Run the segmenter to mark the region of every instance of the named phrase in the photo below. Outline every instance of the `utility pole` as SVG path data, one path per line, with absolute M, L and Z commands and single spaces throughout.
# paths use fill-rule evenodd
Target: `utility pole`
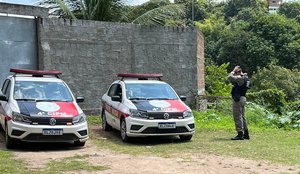
M 194 18 L 194 10 L 195 0 L 192 0 L 192 20 L 193 24 L 195 19 Z

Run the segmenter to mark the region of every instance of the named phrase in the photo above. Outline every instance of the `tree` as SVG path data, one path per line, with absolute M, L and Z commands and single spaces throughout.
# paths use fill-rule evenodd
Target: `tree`
M 246 56 L 245 65 L 248 70 L 249 75 L 252 75 L 253 72 L 256 72 L 259 67 L 263 67 L 267 66 L 270 62 L 274 62 L 275 60 L 275 50 L 273 44 L 269 41 L 265 40 L 264 38 L 258 37 L 255 33 L 249 32 L 249 38 L 247 39 L 245 52 Z
M 279 64 L 291 69 L 300 69 L 300 39 L 293 41 L 287 43 L 280 49 L 279 54 L 278 52 L 280 58 L 278 58 L 279 60 Z
M 186 14 L 186 10 L 185 7 L 186 1 L 182 2 L 178 2 L 172 3 L 171 4 L 169 0 L 151 0 L 139 6 L 130 7 L 129 10 L 122 20 L 124 22 L 128 22 L 137 24 L 148 25 L 157 25 L 178 26 L 186 26 L 187 23 L 185 18 Z
M 45 6 L 51 8 L 51 15 L 66 18 L 94 20 L 104 21 L 123 22 L 127 22 L 145 25 L 162 25 L 171 24 L 176 25 L 177 22 L 179 26 L 180 25 L 185 25 L 184 20 L 182 20 L 185 16 L 185 11 L 184 4 L 173 4 L 168 1 L 170 0 L 151 0 L 139 6 L 130 7 L 123 4 L 123 0 L 42 0 L 37 4 L 40 6 Z
M 258 37 L 270 42 L 274 47 L 275 54 L 275 58 L 277 59 L 280 66 L 291 68 L 297 68 L 298 62 L 298 58 L 296 58 L 300 56 L 298 49 L 299 49 L 300 29 L 300 24 L 293 19 L 289 19 L 282 15 L 274 14 L 264 16 L 256 16 L 250 21 L 249 30 L 257 35 Z
M 257 0 L 230 0 L 226 3 L 224 11 L 225 15 L 225 19 L 228 21 L 231 19 L 229 18 L 235 17 L 239 12 L 240 11 L 244 8 L 252 8 L 257 10 L 258 9 L 265 8 L 266 6 L 264 2 L 265 1 Z
M 299 23 L 300 21 L 300 3 L 298 2 L 292 2 L 290 3 L 284 3 L 279 7 L 278 12 L 280 14 L 284 15 L 288 18 L 294 18 L 298 20 Z
M 295 100 L 300 99 L 300 72 L 297 70 L 292 70 L 282 67 L 274 65 L 269 65 L 269 66 L 262 68 L 259 69 L 252 77 L 252 89 L 258 91 L 260 90 L 275 89 L 283 90 L 286 95 L 288 100 Z
M 246 55 L 247 44 L 249 37 L 249 33 L 239 29 L 235 29 L 231 30 L 227 30 L 230 32 L 224 33 L 218 44 L 220 44 L 220 49 L 218 50 L 218 54 L 216 62 L 218 62 L 218 64 L 221 64 L 225 62 L 230 62 L 229 69 L 233 69 L 234 66 L 238 65 L 242 66 L 243 70 L 244 71 L 248 73 L 249 69 L 247 65 L 247 53 Z
M 227 72 L 227 68 L 229 64 L 230 63 L 225 63 L 219 66 L 215 65 L 212 65 L 206 66 L 206 71 L 205 82 L 206 80 L 205 86 L 207 93 L 207 95 L 218 96 L 230 96 L 232 85 L 228 83 L 226 83 L 228 73 Z
M 93 20 L 106 21 L 119 21 L 120 17 L 122 16 L 124 5 L 122 0 L 42 0 L 38 2 L 38 5 L 41 6 L 50 8 L 50 15 L 55 16 L 66 18 L 74 19 L 78 18 L 79 19 Z

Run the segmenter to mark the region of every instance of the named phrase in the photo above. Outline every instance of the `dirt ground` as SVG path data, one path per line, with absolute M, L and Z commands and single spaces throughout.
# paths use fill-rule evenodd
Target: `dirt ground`
M 51 146 L 47 144 L 39 144 L 35 143 L 26 144 L 20 148 L 13 150 L 16 159 L 23 160 L 28 166 L 30 168 L 36 169 L 45 167 L 50 160 L 59 160 L 68 157 L 72 157 L 76 155 L 85 155 L 89 156 L 85 160 L 95 165 L 107 166 L 109 169 L 103 171 L 93 172 L 82 171 L 66 172 L 69 174 L 89 174 L 93 173 L 98 174 L 134 174 L 138 173 L 161 174 L 180 174 L 184 173 L 189 174 L 235 174 L 255 174 L 257 173 L 261 174 L 294 173 L 300 173 L 300 166 L 288 166 L 276 164 L 272 164 L 268 162 L 251 160 L 235 157 L 227 157 L 203 154 L 195 154 L 191 155 L 187 154 L 178 154 L 178 157 L 174 158 L 166 158 L 154 156 L 139 156 L 137 157 L 119 153 L 97 147 L 92 144 L 92 141 L 88 141 L 85 147 L 79 148 L 67 144 Z M 0 149 L 5 149 L 4 144 L 4 138 L 2 134 L 0 137 Z

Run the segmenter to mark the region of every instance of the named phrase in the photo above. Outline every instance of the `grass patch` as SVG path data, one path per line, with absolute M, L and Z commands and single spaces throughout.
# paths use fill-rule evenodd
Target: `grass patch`
M 20 161 L 13 159 L 13 156 L 12 152 L 4 150 L 0 150 L 0 173 L 20 173 L 20 171 L 24 171 L 27 169 L 23 166 L 25 165 Z
M 101 116 L 99 115 L 89 115 L 91 116 L 87 116 L 87 121 L 89 124 L 100 125 L 101 123 Z
M 31 171 L 32 173 L 39 174 L 39 173 L 48 174 L 57 173 L 55 174 L 62 173 L 69 171 L 77 171 L 75 172 L 83 171 L 87 171 L 91 172 L 96 171 L 101 171 L 106 170 L 109 168 L 102 166 L 98 166 L 92 165 L 84 160 L 90 156 L 86 155 L 76 155 L 76 156 L 65 158 L 61 160 L 57 161 L 51 161 L 48 165 L 46 169 L 39 170 L 35 170 Z
M 89 157 L 88 155 L 79 155 L 62 159 L 57 161 L 50 161 L 47 166 L 46 168 L 40 169 L 30 169 L 26 168 L 24 163 L 18 160 L 13 159 L 13 155 L 12 152 L 7 151 L 3 150 L 0 150 L 0 173 L 13 174 L 60 174 L 68 171 L 72 172 L 73 171 L 79 172 L 77 171 L 86 171 L 90 172 L 107 170 L 109 168 L 103 166 L 93 165 L 85 161 L 85 159 Z
M 195 154 L 196 153 L 202 153 L 207 154 L 211 153 L 217 155 L 234 156 L 257 160 L 266 160 L 271 162 L 292 165 L 296 165 L 300 163 L 300 152 L 298 148 L 300 143 L 300 131 L 294 130 L 288 131 L 280 129 L 261 127 L 254 125 L 250 125 L 250 132 L 251 140 L 237 141 L 231 141 L 230 138 L 236 135 L 234 128 L 234 124 L 231 116 L 216 114 L 204 118 L 199 115 L 201 113 L 196 113 L 196 133 L 191 141 L 185 143 L 176 137 L 157 137 L 135 138 L 129 143 L 124 143 L 122 142 L 118 131 L 105 132 L 101 130 L 96 130 L 90 131 L 90 137 L 94 144 L 101 148 L 107 148 L 115 151 L 132 155 L 157 155 L 165 157 L 170 157 L 185 153 Z M 101 121 L 96 118 L 89 118 L 92 120 L 97 119 L 96 125 L 101 125 Z

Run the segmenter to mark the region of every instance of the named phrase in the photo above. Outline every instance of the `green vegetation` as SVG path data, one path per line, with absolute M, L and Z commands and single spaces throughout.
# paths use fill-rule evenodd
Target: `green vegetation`
M 220 66 L 213 65 L 209 66 L 206 67 L 205 79 L 206 91 L 207 95 L 222 96 L 229 96 L 232 86 L 231 84 L 223 83 L 226 81 L 227 77 L 227 70 L 226 68 L 228 67 L 229 63 L 225 64 L 223 64 Z
M 108 169 L 107 167 L 99 166 L 92 165 L 86 161 L 84 160 L 90 156 L 87 155 L 77 155 L 72 157 L 64 158 L 60 160 L 58 160 L 52 161 L 47 164 L 46 168 L 36 169 L 32 169 L 26 168 L 24 163 L 18 160 L 13 159 L 13 157 L 12 152 L 7 151 L 3 150 L 0 150 L 0 169 L 1 173 L 14 174 L 33 174 L 31 173 L 38 174 L 59 174 L 70 171 L 89 171 L 89 172 L 106 170 Z
M 133 155 L 159 155 L 163 157 L 171 157 L 178 156 L 178 154 L 184 154 L 185 157 L 192 154 L 199 153 L 220 155 L 231 156 L 235 156 L 257 160 L 265 160 L 277 163 L 281 163 L 293 165 L 299 164 L 300 162 L 299 158 L 300 152 L 298 148 L 300 141 L 300 132 L 293 130 L 288 131 L 270 126 L 266 123 L 263 123 L 264 120 L 254 111 L 247 111 L 251 134 L 251 140 L 237 141 L 232 141 L 229 139 L 235 135 L 234 125 L 231 115 L 229 115 L 212 110 L 208 110 L 204 112 L 200 112 L 194 111 L 196 122 L 196 133 L 191 142 L 183 142 L 178 139 L 180 138 L 168 137 L 150 137 L 133 139 L 130 143 L 123 143 L 121 139 L 118 131 L 105 132 L 98 130 L 91 131 L 91 138 L 94 144 L 99 147 L 109 149 L 123 153 L 127 153 Z M 95 124 L 100 125 L 101 121 L 99 116 L 90 116 L 89 120 Z M 264 112 L 257 109 L 260 114 Z
M 20 162 L 22 161 L 14 160 L 13 157 L 12 152 L 4 150 L 0 150 L 0 169 L 1 173 L 6 173 L 10 174 L 16 173 L 16 174 L 20 171 L 23 171 L 27 169 L 24 167 L 24 163 Z
M 88 163 L 88 162 L 84 160 L 90 156 L 87 155 L 77 155 L 75 156 L 66 158 L 56 161 L 58 160 L 52 161 L 50 162 L 45 169 L 37 170 L 31 170 L 30 173 L 34 173 L 38 174 L 39 173 L 43 174 L 46 173 L 46 174 L 57 173 L 57 174 L 62 173 L 69 171 L 73 172 L 76 171 L 76 172 L 83 171 L 87 171 L 91 172 L 96 171 L 100 171 L 108 169 L 107 167 L 99 166 L 95 166 Z

